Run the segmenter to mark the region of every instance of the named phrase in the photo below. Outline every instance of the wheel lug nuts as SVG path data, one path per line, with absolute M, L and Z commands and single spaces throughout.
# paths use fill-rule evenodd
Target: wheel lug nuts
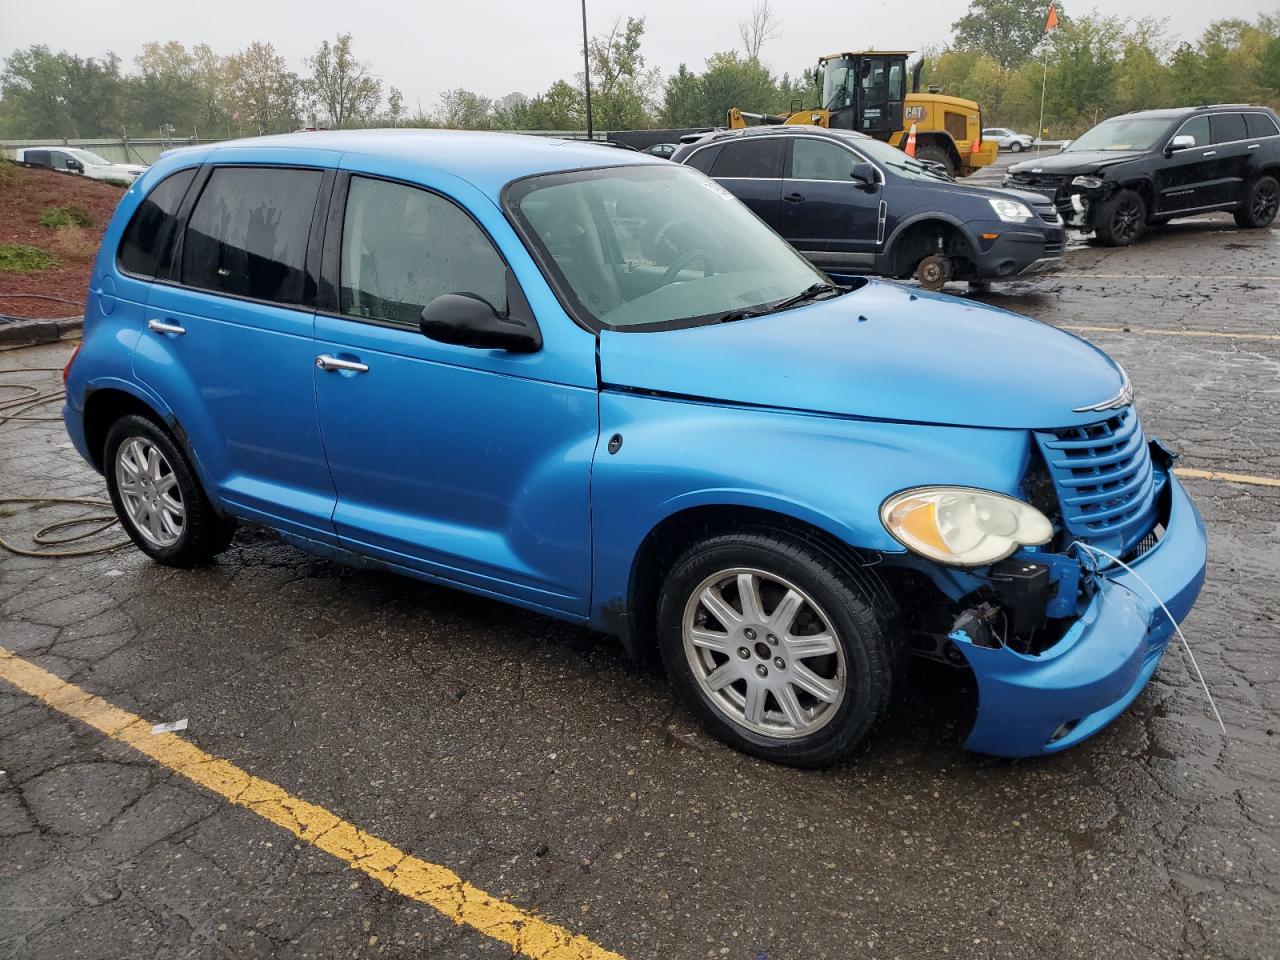
M 774 658 L 774 666 L 779 670 L 785 669 L 785 661 L 781 658 Z
M 744 637 L 749 641 L 754 641 L 756 637 L 756 633 L 752 628 L 748 628 L 744 630 Z
M 776 646 L 779 642 L 778 638 L 774 634 L 769 634 L 766 638 L 768 644 Z
M 768 671 L 766 667 L 762 664 L 756 667 L 756 674 L 762 678 L 767 677 Z
M 740 647 L 737 652 L 739 657 L 742 659 L 747 659 L 750 655 L 750 650 L 746 647 Z

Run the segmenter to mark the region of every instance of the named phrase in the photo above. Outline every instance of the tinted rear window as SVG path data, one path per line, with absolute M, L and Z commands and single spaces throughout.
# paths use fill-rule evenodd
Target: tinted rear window
M 710 173 L 714 177 L 743 178 L 758 178 L 765 179 L 779 177 L 780 158 L 783 141 L 779 138 L 762 139 L 747 139 L 723 145 Z
M 1248 136 L 1252 138 L 1275 136 L 1280 133 L 1275 121 L 1268 115 L 1260 113 L 1245 114 Z
M 1247 135 L 1243 114 L 1235 113 L 1211 115 L 1212 139 L 1214 143 L 1224 143 L 1246 139 Z
M 709 173 L 720 151 L 720 146 L 711 146 L 696 151 L 687 159 L 686 164 L 704 173 Z
M 215 169 L 192 212 L 185 235 L 182 256 L 182 279 L 185 284 L 219 292 L 288 304 L 302 304 L 311 296 L 306 284 L 305 259 L 309 233 L 322 177 L 321 171 L 280 168 L 230 167 Z
M 195 175 L 196 168 L 190 168 L 173 174 L 161 181 L 147 196 L 136 210 L 125 231 L 118 252 L 118 262 L 123 271 L 140 276 L 154 277 L 167 261 L 176 232 L 178 209 L 187 190 Z

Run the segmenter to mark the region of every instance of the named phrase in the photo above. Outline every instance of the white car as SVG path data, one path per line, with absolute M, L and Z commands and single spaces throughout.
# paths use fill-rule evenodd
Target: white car
M 997 143 L 999 149 L 1006 150 L 1016 153 L 1030 148 L 1035 140 L 1029 135 L 1017 133 L 1007 128 L 987 128 L 982 131 L 982 141 L 993 141 Z
M 115 163 L 90 151 L 81 148 L 61 147 L 56 148 L 41 147 L 18 149 L 15 154 L 15 161 L 24 165 L 83 175 L 91 179 L 104 180 L 117 180 L 131 183 L 146 169 L 145 165 Z

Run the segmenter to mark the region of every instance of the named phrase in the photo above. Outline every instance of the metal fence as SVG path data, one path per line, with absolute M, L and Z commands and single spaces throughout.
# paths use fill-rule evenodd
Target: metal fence
M 203 144 L 222 142 L 228 138 L 119 138 L 41 139 L 20 140 L 16 139 L 0 141 L 0 151 L 10 159 L 14 158 L 16 150 L 23 148 L 58 147 L 71 147 L 89 150 L 114 163 L 150 164 L 156 161 L 164 151 L 175 148 Z M 585 131 L 565 130 L 540 130 L 536 131 L 499 131 L 541 136 L 583 140 L 587 139 Z M 602 141 L 612 138 L 609 133 L 596 131 L 593 140 Z

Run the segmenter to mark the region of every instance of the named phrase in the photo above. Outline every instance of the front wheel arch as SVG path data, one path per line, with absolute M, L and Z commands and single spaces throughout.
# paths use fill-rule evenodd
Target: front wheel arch
M 801 541 L 836 564 L 885 610 L 896 610 L 893 594 L 874 568 L 881 555 L 876 551 L 857 548 L 818 526 L 790 515 L 756 507 L 715 504 L 690 507 L 667 516 L 652 529 L 642 542 L 633 559 L 628 591 L 626 625 L 620 637 L 630 653 L 637 655 L 654 649 L 656 644 L 655 620 L 660 589 L 671 563 L 695 543 L 722 534 L 749 530 L 783 535 Z

